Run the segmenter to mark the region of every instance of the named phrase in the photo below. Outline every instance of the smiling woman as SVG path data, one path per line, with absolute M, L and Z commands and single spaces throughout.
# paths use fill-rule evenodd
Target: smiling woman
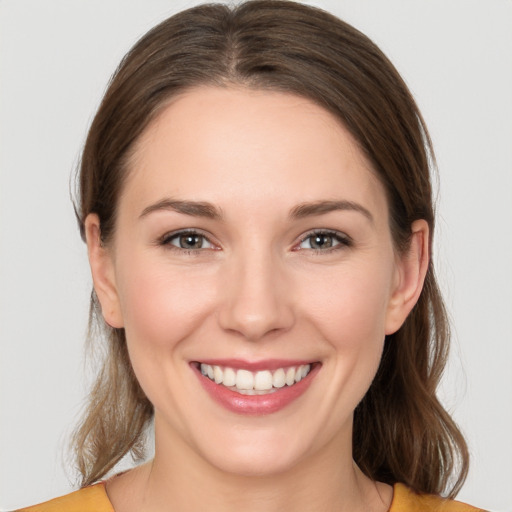
M 144 133 L 135 148 L 117 210 L 116 229 L 106 251 L 100 241 L 100 219 L 95 213 L 87 217 L 85 224 L 96 290 L 106 322 L 113 327 L 123 328 L 135 376 L 155 409 L 156 444 L 167 442 L 174 453 L 183 442 L 199 451 L 211 466 L 235 474 L 274 474 L 287 471 L 316 452 L 335 447 L 330 453 L 350 455 L 352 413 L 370 385 L 379 363 L 385 336 L 392 333 L 407 315 L 419 292 L 427 263 L 428 227 L 425 221 L 414 223 L 410 262 L 397 264 L 391 238 L 384 190 L 346 130 L 327 112 L 310 101 L 291 94 L 252 91 L 230 86 L 195 88 L 174 101 Z M 171 208 L 161 198 L 162 192 L 171 197 L 179 197 L 181 208 Z M 161 462 L 157 454 L 152 468 L 155 473 Z M 301 428 L 290 432 L 290 426 L 300 420 Z
M 90 510 L 120 512 L 178 510 L 221 510 L 430 511 L 468 511 L 477 509 L 440 497 L 455 495 L 467 474 L 468 454 L 464 438 L 435 395 L 450 340 L 445 312 L 435 279 L 431 251 L 434 222 L 429 164 L 434 158 L 427 130 L 405 83 L 379 49 L 357 30 L 323 11 L 291 2 L 256 0 L 231 9 L 221 5 L 198 6 L 171 17 L 145 35 L 126 56 L 112 80 L 90 129 L 81 163 L 77 215 L 88 250 L 94 285 L 91 307 L 91 334 L 101 327 L 108 353 L 90 396 L 90 405 L 74 439 L 84 489 L 27 511 Z M 155 455 L 151 461 L 105 481 L 106 474 L 130 451 L 140 455 L 146 430 L 154 425 Z

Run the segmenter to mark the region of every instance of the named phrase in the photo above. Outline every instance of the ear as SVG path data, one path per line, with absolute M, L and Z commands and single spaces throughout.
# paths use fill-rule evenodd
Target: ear
M 414 222 L 411 227 L 412 233 L 409 247 L 405 252 L 397 257 L 397 273 L 391 298 L 388 305 L 388 309 L 386 319 L 386 335 L 395 333 L 402 325 L 419 298 L 424 282 L 429 263 L 429 228 L 428 223 L 422 219 Z
M 101 240 L 101 230 L 99 218 L 96 214 L 90 214 L 86 217 L 85 224 L 85 230 L 89 261 L 94 285 L 94 289 L 100 303 L 103 317 L 107 324 L 115 328 L 121 328 L 124 326 L 123 319 L 121 312 L 120 303 L 115 281 L 115 274 L 114 270 L 113 257 L 110 249 L 104 246 Z

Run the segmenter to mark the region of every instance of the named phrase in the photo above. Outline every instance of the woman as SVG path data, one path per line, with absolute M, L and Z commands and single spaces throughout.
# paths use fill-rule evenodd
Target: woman
M 434 495 L 455 495 L 467 474 L 468 454 L 463 437 L 434 394 L 448 353 L 448 327 L 430 256 L 434 224 L 429 166 L 433 156 L 427 130 L 407 88 L 388 60 L 364 35 L 323 11 L 290 2 L 254 1 L 233 9 L 214 4 L 184 11 L 151 30 L 126 56 L 111 82 L 89 132 L 82 159 L 77 217 L 87 245 L 94 283 L 91 328 L 97 322 L 107 338 L 108 353 L 91 395 L 88 411 L 74 438 L 84 488 L 76 493 L 27 510 L 183 510 L 244 508 L 251 510 L 477 510 Z M 106 474 L 130 451 L 139 456 L 152 421 L 155 431 L 155 459 L 105 481 Z

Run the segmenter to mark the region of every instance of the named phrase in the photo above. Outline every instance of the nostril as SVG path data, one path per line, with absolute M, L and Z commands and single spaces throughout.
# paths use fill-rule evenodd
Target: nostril
M 286 307 L 275 304 L 270 308 L 266 305 L 256 312 L 254 307 L 250 308 L 239 303 L 231 308 L 226 308 L 219 317 L 220 326 L 227 332 L 234 333 L 250 341 L 257 341 L 278 335 L 288 330 L 293 324 L 293 313 L 290 311 L 286 311 Z

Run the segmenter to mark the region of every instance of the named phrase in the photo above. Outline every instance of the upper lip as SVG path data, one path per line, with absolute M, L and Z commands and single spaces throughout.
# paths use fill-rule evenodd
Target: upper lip
M 269 359 L 254 361 L 249 361 L 242 359 L 231 358 L 225 359 L 203 359 L 194 361 L 191 363 L 199 364 L 203 363 L 212 366 L 228 367 L 230 368 L 247 370 L 252 372 L 264 370 L 275 370 L 281 368 L 295 367 L 308 364 L 312 364 L 316 361 L 301 359 L 294 360 L 288 359 Z

